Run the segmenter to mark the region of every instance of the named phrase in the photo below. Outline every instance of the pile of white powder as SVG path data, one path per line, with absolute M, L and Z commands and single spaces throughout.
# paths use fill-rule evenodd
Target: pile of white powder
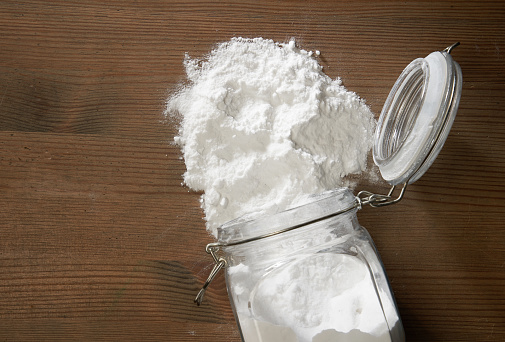
M 179 116 L 181 122 L 180 131 L 176 141 L 182 148 L 187 169 L 183 180 L 191 189 L 204 192 L 202 202 L 209 231 L 215 235 L 217 227 L 228 221 L 244 215 L 255 216 L 274 213 L 303 203 L 309 195 L 342 186 L 344 176 L 364 171 L 375 125 L 373 114 L 358 96 L 343 87 L 340 79 L 333 80 L 325 74 L 312 53 L 297 48 L 294 41 L 284 44 L 261 38 L 252 39 L 234 38 L 227 42 L 219 44 L 203 61 L 186 56 L 185 63 L 188 85 L 168 99 L 167 115 Z
M 313 53 L 296 48 L 294 40 L 282 45 L 262 38 L 251 39 L 235 38 L 218 45 L 203 61 L 186 56 L 185 62 L 188 84 L 168 100 L 167 115 L 177 116 L 181 123 L 176 141 L 182 149 L 187 169 L 184 175 L 184 183 L 195 191 L 203 191 L 202 202 L 209 231 L 217 237 L 217 228 L 226 222 L 244 216 L 251 219 L 261 215 L 272 214 L 307 202 L 309 196 L 346 185 L 343 176 L 364 171 L 375 125 L 373 114 L 359 97 L 342 86 L 340 79 L 333 80 L 324 74 Z M 296 342 L 359 341 L 390 342 L 389 327 L 384 315 L 391 317 L 393 326 L 397 319 L 393 300 L 384 295 L 381 302 L 367 265 L 359 258 L 344 254 L 315 252 L 323 247 L 309 236 L 307 245 L 314 243 L 314 251 L 308 251 L 280 267 L 271 267 L 269 271 L 241 263 L 227 268 L 242 332 L 248 341 L 285 341 Z M 341 221 L 338 233 L 335 228 L 327 233 L 351 237 Z M 363 243 L 361 250 L 375 256 L 371 245 Z M 287 240 L 286 250 L 291 250 L 292 244 Z M 329 237 L 327 244 L 338 243 Z

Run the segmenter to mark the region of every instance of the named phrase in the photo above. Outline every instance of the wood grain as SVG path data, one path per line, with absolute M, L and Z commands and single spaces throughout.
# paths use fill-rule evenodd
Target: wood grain
M 206 234 L 198 195 L 180 186 L 185 168 L 178 149 L 171 142 L 177 131 L 177 121 L 163 117 L 165 99 L 184 81 L 183 57 L 185 53 L 202 58 L 216 43 L 234 36 L 264 37 L 283 42 L 294 37 L 302 48 L 322 51 L 319 61 L 329 76 L 342 78 L 345 86 L 363 96 L 377 115 L 398 74 L 412 60 L 460 40 L 461 44 L 452 54 L 462 67 L 464 80 L 460 109 L 449 138 L 437 161 L 423 178 L 410 187 L 405 200 L 391 208 L 361 210 L 359 220 L 370 231 L 381 254 L 396 296 L 409 341 L 505 341 L 505 58 L 505 3 L 501 1 L 294 1 L 62 1 L 0 1 L 0 284 L 0 341 L 115 341 L 119 340 L 184 341 L 240 341 L 226 293 L 224 279 L 220 275 L 211 286 L 201 308 L 191 302 L 212 266 L 203 246 L 213 240 Z M 357 187 L 381 191 L 386 185 L 359 178 Z

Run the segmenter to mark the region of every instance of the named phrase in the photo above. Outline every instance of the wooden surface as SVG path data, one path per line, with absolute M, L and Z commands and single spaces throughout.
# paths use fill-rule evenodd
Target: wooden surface
M 409 188 L 404 202 L 384 209 L 364 208 L 359 214 L 360 223 L 369 229 L 383 258 L 400 309 L 409 341 L 505 341 L 505 3 L 501 1 L 376 1 L 242 1 L 230 2 L 153 0 L 149 1 L 0 1 L 0 341 L 121 341 L 240 341 L 221 274 L 211 286 L 201 307 L 194 306 L 193 299 L 212 265 L 203 247 L 213 240 L 206 234 L 198 195 L 181 186 L 184 165 L 178 149 L 171 144 L 178 123 L 162 121 L 165 98 L 184 80 L 183 53 L 199 57 L 210 51 L 215 43 L 237 36 L 263 37 L 282 42 L 294 37 L 302 48 L 321 51 L 320 62 L 331 77 L 341 76 L 346 87 L 362 95 L 377 116 L 395 79 L 410 61 L 461 40 L 453 55 L 463 68 L 464 82 L 460 109 L 449 138 L 437 161 L 423 178 Z M 362 182 L 357 187 L 381 191 L 387 185 Z

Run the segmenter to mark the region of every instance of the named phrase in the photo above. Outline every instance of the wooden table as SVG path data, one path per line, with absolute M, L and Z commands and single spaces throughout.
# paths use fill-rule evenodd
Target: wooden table
M 465 75 L 459 112 L 444 149 L 428 173 L 410 188 L 401 204 L 382 209 L 364 208 L 359 214 L 360 223 L 369 229 L 382 256 L 397 299 L 409 341 L 505 341 L 505 2 L 501 1 L 413 1 L 409 2 L 315 1 L 243 1 L 227 2 L 181 1 L 70 1 L 66 0 L 0 1 L 0 325 L 0 341 L 124 341 L 240 341 L 221 274 L 211 285 L 201 308 L 193 304 L 193 299 L 213 264 L 203 247 L 212 240 L 205 230 L 198 194 L 180 185 L 185 167 L 179 149 L 172 144 L 178 123 L 163 117 L 165 99 L 185 77 L 182 63 L 185 51 L 198 58 L 211 50 L 214 44 L 237 36 L 270 38 L 282 42 L 294 37 L 301 48 L 321 51 L 320 62 L 329 76 L 342 78 L 346 87 L 364 97 L 377 116 L 397 76 L 410 61 L 458 41 L 462 43 L 453 53 Z M 360 181 L 356 188 L 383 191 L 388 185 Z

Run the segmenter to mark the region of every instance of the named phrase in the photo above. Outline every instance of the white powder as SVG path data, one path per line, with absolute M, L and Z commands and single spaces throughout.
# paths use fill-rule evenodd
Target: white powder
M 367 268 L 364 263 L 356 257 L 343 254 L 323 253 L 305 256 L 296 262 L 292 262 L 270 274 L 257 284 L 251 295 L 251 311 L 256 318 L 281 326 L 291 326 L 299 330 L 299 335 L 313 336 L 320 330 L 335 329 L 341 332 L 348 332 L 355 328 L 367 332 L 373 332 L 377 329 L 383 329 L 377 333 L 388 333 L 378 299 Z
M 272 272 L 257 282 L 250 295 L 250 319 L 256 322 L 267 322 L 278 328 L 266 330 L 258 323 L 247 334 L 253 336 L 257 335 L 268 342 L 272 332 L 278 333 L 290 329 L 284 334 L 294 334 L 300 342 L 321 341 L 341 341 L 344 335 L 348 335 L 344 341 L 359 341 L 390 342 L 389 329 L 384 317 L 383 309 L 394 310 L 392 306 L 383 307 L 379 301 L 369 270 L 363 262 L 356 257 L 343 254 L 322 253 L 301 257 L 299 261 L 290 263 Z
M 216 228 L 225 222 L 247 214 L 253 216 L 275 213 L 304 202 L 309 195 L 342 186 L 344 175 L 364 171 L 375 124 L 372 112 L 356 94 L 345 89 L 339 79 L 333 80 L 322 72 L 322 68 L 309 52 L 296 48 L 294 40 L 285 45 L 261 38 L 252 39 L 235 38 L 218 45 L 205 60 L 192 59 L 186 55 L 185 64 L 189 84 L 168 100 L 167 113 L 181 115 L 180 133 L 176 140 L 182 149 L 187 169 L 183 180 L 191 189 L 204 192 L 202 202 L 209 230 L 216 236 Z
M 228 221 L 245 215 L 249 218 L 275 213 L 305 203 L 309 196 L 345 185 L 344 176 L 364 171 L 375 125 L 373 114 L 359 97 L 342 86 L 340 79 L 333 80 L 324 74 L 313 53 L 296 48 L 294 40 L 282 45 L 262 38 L 250 39 L 236 38 L 217 46 L 203 61 L 186 56 L 185 65 L 189 84 L 168 100 L 167 114 L 179 113 L 181 121 L 180 131 L 176 141 L 182 148 L 187 169 L 183 180 L 191 189 L 204 192 L 202 199 L 208 230 L 216 237 L 217 227 Z M 369 270 L 362 260 L 354 256 L 332 253 L 305 254 L 281 267 L 269 272 L 242 264 L 227 268 L 234 304 L 246 342 L 286 341 L 293 342 L 359 341 L 390 342 L 389 328 L 384 318 L 386 310 L 389 317 L 396 315 L 393 302 L 380 302 Z
M 295 259 L 268 272 L 239 264 L 228 269 L 228 276 L 234 285 L 233 294 L 235 305 L 241 324 L 241 329 L 247 342 L 264 341 L 332 342 L 336 341 L 359 342 L 391 342 L 390 330 L 397 329 L 398 318 L 393 300 L 389 295 L 376 287 L 372 274 L 366 264 L 358 257 L 346 254 L 328 253 L 299 254 Z M 374 253 L 370 245 L 363 244 L 359 247 L 365 254 Z M 380 294 L 380 301 L 377 290 Z

